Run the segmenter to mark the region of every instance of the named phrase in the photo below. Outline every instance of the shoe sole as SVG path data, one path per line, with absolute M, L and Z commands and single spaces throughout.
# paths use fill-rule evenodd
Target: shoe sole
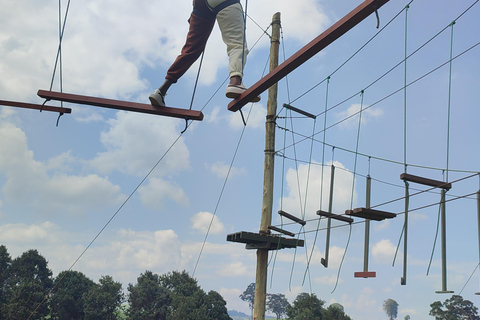
M 228 92 L 227 94 L 226 92 L 226 97 L 232 99 L 236 99 L 240 97 L 241 95 L 240 93 Z M 258 102 L 262 99 L 258 96 L 254 98 L 249 102 Z
M 151 103 L 152 106 L 159 107 L 165 107 L 165 105 L 162 105 L 157 102 L 157 100 L 151 97 L 149 97 L 149 99 Z

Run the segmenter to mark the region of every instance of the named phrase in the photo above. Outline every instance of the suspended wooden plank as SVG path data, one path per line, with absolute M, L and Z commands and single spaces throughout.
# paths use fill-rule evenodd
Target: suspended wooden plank
M 304 226 L 306 223 L 305 221 L 294 216 L 288 213 L 283 211 L 284 210 L 279 210 L 278 213 L 286 218 L 291 220 Z
M 402 180 L 416 183 L 433 187 L 440 188 L 447 190 L 451 189 L 452 186 L 451 183 L 435 180 L 430 179 L 405 173 L 404 173 L 399 176 Z
M 228 110 L 235 112 L 251 101 L 287 75 L 346 33 L 351 29 L 390 0 L 366 0 L 348 14 L 293 55 L 248 89 L 238 98 L 229 103 Z
M 0 100 L 0 105 L 7 106 L 22 108 L 32 109 L 44 111 L 58 112 L 62 114 L 66 114 L 64 113 L 70 114 L 72 109 L 68 108 L 58 107 L 53 106 L 41 105 L 28 103 L 18 102 L 12 101 Z
M 259 248 L 271 250 L 276 250 L 280 249 L 289 248 L 304 247 L 304 240 L 287 238 L 271 235 L 256 233 L 242 231 L 236 233 L 227 235 L 227 241 L 241 243 L 245 243 L 247 249 L 259 249 Z
M 376 276 L 376 272 L 368 271 L 365 271 L 361 272 L 355 272 L 354 275 L 355 278 L 375 278 Z
M 345 214 L 362 218 L 378 221 L 382 221 L 386 219 L 390 219 L 396 217 L 396 214 L 388 212 L 376 210 L 368 208 L 357 208 L 353 210 L 347 210 L 346 209 Z
M 201 111 L 166 107 L 155 107 L 149 104 L 144 104 L 140 103 L 116 100 L 101 98 L 79 95 L 43 90 L 39 90 L 37 95 L 48 100 L 55 100 L 78 104 L 114 109 L 137 112 L 184 119 L 195 120 L 203 120 L 203 115 Z
M 337 220 L 346 222 L 351 224 L 354 220 L 351 218 L 341 215 L 339 215 L 324 211 L 320 210 L 318 210 L 317 213 L 317 215 L 330 218 Z
M 298 113 L 313 119 L 316 119 L 316 116 L 303 110 L 299 109 L 288 104 L 284 104 L 283 106 L 287 109 L 291 110 Z
M 268 229 L 271 230 L 287 235 L 291 237 L 295 237 L 295 234 L 286 230 L 273 226 L 268 226 Z

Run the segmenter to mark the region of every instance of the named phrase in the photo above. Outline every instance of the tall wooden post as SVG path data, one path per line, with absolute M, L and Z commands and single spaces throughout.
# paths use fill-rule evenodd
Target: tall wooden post
M 276 83 L 269 88 L 267 107 L 266 127 L 264 174 L 263 200 L 262 205 L 262 215 L 261 219 L 260 232 L 265 234 L 269 232 L 268 228 L 271 224 L 272 219 L 273 201 L 274 165 L 275 149 L 275 126 L 277 107 L 277 85 Z M 256 283 L 255 289 L 254 312 L 254 320 L 265 320 L 268 262 L 269 249 L 257 249 L 257 256 Z M 280 13 L 276 13 L 273 17 L 272 22 L 272 32 L 270 56 L 270 71 L 274 69 L 278 66 L 278 62 L 281 24 L 280 19 Z

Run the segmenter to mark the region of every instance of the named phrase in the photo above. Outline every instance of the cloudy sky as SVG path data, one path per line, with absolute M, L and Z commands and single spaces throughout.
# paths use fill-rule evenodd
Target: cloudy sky
M 476 0 L 414 0 L 405 14 L 407 0 L 388 2 L 379 12 L 382 31 L 357 54 L 350 58 L 378 32 L 374 14 L 279 83 L 273 225 L 298 233 L 306 247 L 271 253 L 268 292 L 285 294 L 291 303 L 299 292 L 312 292 L 329 304 L 338 301 L 355 320 L 371 320 L 383 318 L 382 302 L 390 297 L 399 303 L 399 318 L 429 319 L 430 303 L 450 297 L 434 293 L 442 288 L 440 236 L 437 241 L 428 277 L 427 273 L 437 228 L 440 195 L 438 191 L 421 192 L 425 186 L 410 184 L 410 205 L 407 286 L 399 285 L 403 270 L 403 241 L 392 265 L 404 222 L 404 185 L 400 178 L 406 160 L 408 173 L 454 183 L 447 195 L 447 228 L 448 288 L 479 305 L 474 293 L 479 291 L 477 202 L 475 196 L 464 196 L 478 192 L 480 95 L 479 25 L 480 5 L 476 4 L 462 15 Z M 204 121 L 191 124 L 183 135 L 184 120 L 67 104 L 73 114 L 62 116 L 56 128 L 57 114 L 0 106 L 0 240 L 14 258 L 32 247 L 46 257 L 55 275 L 70 268 L 109 220 L 113 219 L 73 267 L 95 280 L 108 273 L 126 286 L 147 269 L 160 274 L 183 269 L 194 275 L 205 290 L 218 290 L 228 302 L 228 308 L 249 313 L 248 305 L 237 298 L 255 278 L 256 255 L 239 244 L 226 242 L 227 234 L 242 231 L 258 232 L 260 221 L 263 175 L 266 93 L 260 103 L 243 107 L 248 124 L 244 127 L 239 113 L 229 113 L 223 92 L 227 75 L 227 59 L 219 30 L 216 26 L 207 48 L 193 107 L 206 115 Z M 98 1 L 71 1 L 62 47 L 62 85 L 65 92 L 147 103 L 148 94 L 162 83 L 167 69 L 184 43 L 191 1 Z M 59 40 L 58 1 L 0 0 L 0 99 L 42 104 L 36 90 L 49 89 Z M 248 2 L 247 40 L 251 49 L 243 81 L 250 86 L 263 76 L 269 53 L 268 27 L 275 12 L 282 13 L 281 60 L 287 58 L 362 2 L 358 0 L 338 1 L 316 0 L 265 0 Z M 399 214 L 395 219 L 371 224 L 369 269 L 378 275 L 372 279 L 355 279 L 353 273 L 363 270 L 364 222 L 357 217 L 351 227 L 333 221 L 328 269 L 319 262 L 325 256 L 326 222 L 314 214 L 320 209 L 328 210 L 331 164 L 335 166 L 332 211 L 342 215 L 348 209 L 365 206 L 365 181 L 368 174 L 373 178 L 371 204 L 378 209 Z M 182 108 L 190 106 L 198 63 L 168 92 L 167 105 Z M 281 209 L 309 221 L 303 229 L 279 218 L 276 212 Z M 281 106 L 286 103 L 319 116 L 315 120 L 286 112 Z M 60 75 L 57 69 L 53 89 L 60 90 Z M 62 1 L 62 17 L 68 1 Z M 405 66 L 405 42 L 408 59 Z

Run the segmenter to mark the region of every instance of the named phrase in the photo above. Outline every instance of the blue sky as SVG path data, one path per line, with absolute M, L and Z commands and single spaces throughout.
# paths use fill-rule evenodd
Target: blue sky
M 328 303 L 339 302 L 355 320 L 370 320 L 383 318 L 382 302 L 390 297 L 399 303 L 399 318 L 429 319 L 430 303 L 450 297 L 434 293 L 441 288 L 440 241 L 437 245 L 429 275 L 426 274 L 435 237 L 438 209 L 439 192 L 424 192 L 410 199 L 409 241 L 407 286 L 401 286 L 403 245 L 393 268 L 392 261 L 403 225 L 404 187 L 400 177 L 407 159 L 409 173 L 438 180 L 458 181 L 447 194 L 447 200 L 473 193 L 479 190 L 478 157 L 480 78 L 479 46 L 467 51 L 452 62 L 429 73 L 449 60 L 452 35 L 450 27 L 429 41 L 476 1 L 414 0 L 408 11 L 407 55 L 423 47 L 408 59 L 406 71 L 408 87 L 405 101 L 403 88 L 406 68 L 403 64 L 374 82 L 405 58 L 405 11 L 337 72 L 332 73 L 378 32 L 373 15 L 279 83 L 277 151 L 275 180 L 273 225 L 282 225 L 276 212 L 280 209 L 309 220 L 304 230 L 295 225 L 283 226 L 306 240 L 306 249 L 284 250 L 271 256 L 268 292 L 285 294 L 291 303 L 299 292 L 313 292 Z M 267 95 L 263 93 L 261 102 L 243 107 L 249 122 L 244 129 L 240 114 L 227 111 L 228 100 L 223 95 L 227 73 L 227 57 L 217 26 L 207 46 L 193 109 L 203 109 L 205 120 L 193 123 L 177 141 L 185 121 L 70 104 L 72 115 L 64 115 L 56 128 L 57 114 L 4 107 L 0 108 L 0 243 L 5 244 L 14 258 L 32 247 L 46 257 L 55 275 L 69 268 L 112 216 L 117 215 L 73 268 L 96 280 L 107 273 L 126 286 L 147 269 L 160 274 L 179 269 L 193 273 L 205 290 L 216 290 L 226 298 L 229 308 L 249 313 L 248 305 L 237 298 L 255 278 L 256 252 L 245 250 L 243 245 L 224 241 L 228 233 L 259 230 L 263 178 L 264 124 Z M 65 92 L 147 103 L 148 94 L 163 82 L 164 74 L 184 43 L 191 1 L 93 1 L 71 2 L 62 49 L 63 88 Z M 0 71 L 0 99 L 41 103 L 36 90 L 49 88 L 58 42 L 58 1 L 12 1 L 0 0 Z M 275 12 L 282 12 L 281 60 L 290 56 L 362 1 L 266 0 L 248 2 L 248 15 L 265 30 Z M 479 271 L 468 281 L 478 263 L 477 209 L 475 196 L 447 202 L 448 289 L 461 294 L 478 305 Z M 375 279 L 355 279 L 352 274 L 363 269 L 364 223 L 356 218 L 348 248 L 349 226 L 332 229 L 329 269 L 319 263 L 325 252 L 325 220 L 319 223 L 315 211 L 328 208 L 330 165 L 335 164 L 334 214 L 365 205 L 365 175 L 372 176 L 372 206 L 401 215 L 392 220 L 371 223 L 370 270 L 378 272 Z M 248 42 L 251 48 L 243 81 L 249 86 L 262 77 L 269 52 L 269 40 L 251 19 L 247 22 Z M 479 43 L 478 3 L 457 20 L 453 28 L 453 57 Z M 189 108 L 198 65 L 194 66 L 169 92 L 166 101 L 169 106 Z M 402 10 L 409 0 L 387 2 L 379 11 L 382 27 Z M 314 120 L 286 114 L 280 106 L 287 103 L 319 116 Z M 122 208 L 121 206 L 160 159 L 157 166 Z M 347 248 L 337 287 L 333 293 L 342 256 Z M 411 193 L 427 189 L 411 183 Z M 212 225 L 202 252 L 202 246 L 212 218 Z M 363 108 L 359 131 L 359 118 L 353 114 Z M 303 280 L 310 255 L 309 274 Z M 53 89 L 59 91 L 58 73 Z M 324 116 L 325 105 L 332 109 Z M 315 140 L 304 139 L 315 133 Z

